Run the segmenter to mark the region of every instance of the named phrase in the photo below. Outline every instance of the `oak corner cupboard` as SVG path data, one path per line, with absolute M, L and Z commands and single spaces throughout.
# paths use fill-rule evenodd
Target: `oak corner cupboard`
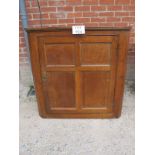
M 32 69 L 40 117 L 48 118 L 118 118 L 121 114 L 123 93 L 124 89 L 124 84 L 126 65 L 126 61 L 128 46 L 128 37 L 130 28 L 86 28 L 86 33 L 83 35 L 73 35 L 71 28 L 28 28 L 27 30 L 29 39 L 31 60 Z

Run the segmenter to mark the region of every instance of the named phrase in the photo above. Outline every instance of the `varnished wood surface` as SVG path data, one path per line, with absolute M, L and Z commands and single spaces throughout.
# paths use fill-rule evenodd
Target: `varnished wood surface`
M 87 29 L 90 31 L 83 35 L 72 35 L 70 31 L 72 30 L 67 28 L 60 31 L 56 31 L 53 29 L 28 29 L 33 76 L 35 84 L 36 94 L 38 102 L 39 112 L 42 117 L 49 118 L 108 118 L 119 117 L 121 113 L 125 74 L 127 49 L 128 45 L 128 34 L 129 28 L 122 29 L 118 28 L 112 29 L 103 28 Z
M 30 32 L 38 31 L 42 31 L 40 32 L 47 31 L 61 31 L 62 29 L 62 31 L 66 30 L 70 31 L 71 29 L 71 27 L 49 27 L 43 28 L 45 27 L 42 27 L 38 28 L 26 28 L 24 29 L 28 32 L 32 31 Z M 97 31 L 95 30 L 100 31 L 108 31 L 106 30 L 115 31 L 128 31 L 132 28 L 130 27 L 121 27 L 123 28 L 117 27 L 86 27 L 86 30 L 91 31 Z
M 65 72 L 57 71 L 55 72 L 47 72 L 47 85 L 48 85 L 47 89 L 48 93 L 48 97 L 49 101 L 48 101 L 50 108 L 50 109 L 55 108 L 59 108 L 74 107 L 76 106 L 75 101 L 75 73 L 73 72 Z

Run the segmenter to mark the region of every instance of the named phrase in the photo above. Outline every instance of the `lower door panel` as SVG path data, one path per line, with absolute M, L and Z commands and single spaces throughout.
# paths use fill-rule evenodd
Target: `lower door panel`
M 109 110 L 112 108 L 113 96 L 111 93 L 110 86 L 110 72 L 100 71 L 83 71 L 85 72 L 81 72 L 81 88 L 82 100 L 81 109 L 87 111 L 93 111 L 97 112 L 102 111 Z
M 59 111 L 61 112 L 66 111 L 71 111 L 76 109 L 75 94 L 75 72 L 61 71 L 54 71 L 52 72 L 48 72 L 47 75 L 47 79 L 45 83 L 46 83 L 45 89 L 46 99 L 46 104 L 47 108 L 50 112 Z

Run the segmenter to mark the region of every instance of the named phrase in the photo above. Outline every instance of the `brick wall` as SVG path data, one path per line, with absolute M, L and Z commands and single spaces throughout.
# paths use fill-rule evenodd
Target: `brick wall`
M 128 64 L 128 68 L 127 79 L 134 79 L 134 30 L 135 4 L 134 0 L 38 0 L 39 2 L 42 15 L 42 22 L 40 23 L 40 16 L 38 7 L 37 0 L 25 0 L 26 4 L 26 8 L 28 16 L 28 23 L 29 27 L 40 27 L 41 23 L 43 27 L 59 27 L 57 26 L 69 27 L 73 25 L 85 24 L 87 28 L 88 27 L 122 27 L 131 26 L 132 28 L 130 34 L 129 44 Z M 24 72 L 23 71 L 22 67 L 28 66 L 28 55 L 26 54 L 26 50 L 23 35 L 23 31 L 21 25 L 21 20 L 20 22 L 20 67 L 20 72 Z M 21 77 L 25 76 L 29 76 L 29 72 L 25 75 L 21 75 Z M 26 82 L 29 83 L 31 82 Z
M 28 86 L 33 84 L 31 69 L 28 57 L 28 53 L 26 48 L 24 36 L 24 33 L 22 25 L 21 19 L 19 16 L 19 67 L 20 71 L 19 74 L 20 78 L 18 79 L 20 79 L 20 83 L 24 84 L 24 85 Z

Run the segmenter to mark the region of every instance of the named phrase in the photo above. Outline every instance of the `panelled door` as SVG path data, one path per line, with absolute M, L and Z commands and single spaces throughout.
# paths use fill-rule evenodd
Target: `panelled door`
M 117 65 L 117 38 L 114 36 L 68 36 L 70 37 L 60 36 L 51 36 L 47 37 L 41 37 L 38 44 L 39 46 L 39 53 L 41 69 L 43 91 L 45 98 L 46 109 L 48 113 L 105 113 L 112 112 L 114 103 L 115 74 Z

